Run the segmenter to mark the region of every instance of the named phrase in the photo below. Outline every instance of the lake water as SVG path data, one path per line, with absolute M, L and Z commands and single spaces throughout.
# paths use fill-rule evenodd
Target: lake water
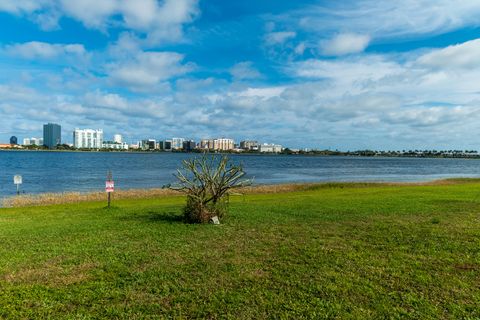
M 16 191 L 12 176 L 18 174 L 23 176 L 22 191 L 30 194 L 51 192 L 79 191 L 84 192 L 89 191 L 104 190 L 107 171 L 112 170 L 117 189 L 149 188 L 160 187 L 175 181 L 173 174 L 183 160 L 197 155 L 194 154 L 170 153 L 92 153 L 70 152 L 22 152 L 0 151 L 0 197 L 14 195 Z M 253 178 L 256 184 L 274 184 L 292 182 L 353 181 L 376 181 L 407 182 L 426 181 L 454 177 L 480 177 L 480 160 L 470 159 L 385 158 L 343 157 L 292 156 L 277 155 L 230 155 L 234 162 L 243 163 L 247 175 Z

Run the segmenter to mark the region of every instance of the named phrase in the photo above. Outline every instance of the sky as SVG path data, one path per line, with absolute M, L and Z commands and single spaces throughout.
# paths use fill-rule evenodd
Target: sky
M 49 122 L 60 123 L 64 142 L 71 142 L 74 128 L 103 128 L 107 140 L 119 132 L 129 143 L 148 138 L 163 139 L 177 137 L 192 139 L 229 137 L 236 140 L 253 139 L 265 143 L 276 143 L 293 148 L 356 150 L 362 149 L 391 150 L 414 149 L 480 149 L 480 0 L 409 0 L 387 1 L 245 0 L 239 1 L 207 0 L 0 0 L 0 142 L 7 142 L 11 134 L 20 138 L 42 136 L 42 124 Z

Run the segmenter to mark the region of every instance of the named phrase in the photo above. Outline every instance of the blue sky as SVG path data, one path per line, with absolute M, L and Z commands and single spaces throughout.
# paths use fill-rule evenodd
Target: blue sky
M 65 141 L 70 142 L 73 128 L 103 128 L 107 139 L 119 132 L 130 142 L 145 138 L 163 139 L 178 136 L 188 138 L 231 137 L 236 140 L 251 139 L 297 147 L 343 149 L 480 149 L 478 140 L 480 117 L 479 93 L 480 65 L 480 2 L 447 0 L 354 1 L 206 0 L 96 0 L 0 0 L 0 141 L 7 141 L 12 134 L 20 138 L 41 136 L 42 123 L 53 122 L 61 124 Z

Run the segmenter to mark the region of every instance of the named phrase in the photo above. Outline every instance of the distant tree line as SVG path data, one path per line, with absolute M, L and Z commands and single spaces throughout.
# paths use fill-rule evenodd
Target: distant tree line
M 320 156 L 350 156 L 373 157 L 407 157 L 430 158 L 480 158 L 480 154 L 475 150 L 396 150 L 398 151 L 392 150 L 385 151 L 371 150 L 341 151 L 337 150 L 312 150 L 306 151 L 302 150 L 296 151 L 287 148 L 282 152 L 285 154 L 322 155 Z
M 372 157 L 405 157 L 428 158 L 480 158 L 480 154 L 475 150 L 417 150 L 390 150 L 386 151 L 382 150 L 358 150 L 354 151 L 324 150 L 297 150 L 286 148 L 279 154 L 288 155 L 301 155 L 324 156 L 349 156 Z M 66 144 L 61 144 L 56 146 L 56 150 L 63 151 L 106 152 L 161 152 L 184 153 L 205 153 L 238 154 L 238 152 L 233 150 L 229 151 L 201 150 L 202 149 L 184 150 L 172 150 L 168 151 L 155 149 L 156 150 L 150 150 L 132 149 L 128 150 L 112 149 L 89 149 L 85 148 L 79 149 Z M 28 146 L 23 146 L 23 150 L 49 150 L 44 146 L 30 145 Z M 245 150 L 240 154 L 266 154 L 253 150 Z

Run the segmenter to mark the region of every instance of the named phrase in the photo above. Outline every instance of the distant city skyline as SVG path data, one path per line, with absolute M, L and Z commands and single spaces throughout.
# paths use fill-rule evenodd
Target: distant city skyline
M 0 0 L 0 67 L 0 143 L 7 143 L 12 135 L 22 139 L 42 136 L 42 124 L 49 122 L 62 124 L 62 141 L 73 144 L 71 132 L 76 128 L 102 128 L 108 137 L 120 132 L 128 143 L 151 137 L 181 137 L 186 138 L 228 137 L 236 140 L 257 139 L 299 148 L 352 150 L 369 149 L 479 149 L 480 100 L 477 84 L 480 74 L 480 25 L 480 2 L 471 0 L 405 0 L 395 1 L 349 0 L 344 1 L 310 0 L 289 1 L 160 0 L 131 1 L 109 0 L 107 5 L 93 5 L 91 1 L 66 1 L 54 0 L 34 1 Z
M 223 137 L 211 138 L 203 138 L 197 141 L 193 139 L 187 139 L 180 137 L 166 138 L 151 137 L 129 143 L 125 141 L 123 135 L 118 133 L 113 134 L 111 139 L 105 137 L 103 129 L 75 128 L 72 133 L 72 144 L 68 141 L 62 140 L 62 134 L 61 125 L 54 123 L 48 123 L 43 125 L 43 138 L 23 138 L 23 143 L 19 143 L 18 137 L 11 136 L 8 144 L 4 144 L 0 143 L 3 149 L 19 149 L 28 148 L 29 150 L 57 149 L 68 150 L 72 149 L 87 150 L 120 150 L 127 151 L 131 149 L 172 151 L 184 151 L 189 152 L 201 150 L 228 151 L 242 152 L 247 151 L 266 153 L 279 153 L 286 149 L 293 150 L 297 150 L 274 143 L 259 142 L 256 140 L 247 140 L 235 141 L 234 139 Z
M 172 148 L 178 148 L 183 145 L 183 142 L 191 140 L 201 141 L 203 139 L 209 139 L 232 140 L 232 142 L 239 143 L 242 141 L 254 141 L 243 138 L 235 139 L 228 138 L 224 136 L 220 137 L 216 136 L 202 137 L 170 137 L 159 135 L 155 135 L 151 134 L 138 139 L 129 139 L 120 133 L 105 134 L 103 129 L 83 128 L 76 128 L 70 132 L 62 132 L 65 131 L 61 125 L 49 123 L 50 124 L 44 124 L 42 133 L 45 134 L 45 128 L 54 125 L 59 126 L 61 142 L 63 144 L 73 145 L 78 148 L 82 148 L 86 146 L 91 147 L 98 147 L 99 143 L 96 141 L 97 137 L 102 141 L 107 141 L 117 143 L 121 143 L 136 144 L 141 141 L 147 139 L 155 139 L 156 141 L 167 140 L 172 140 Z M 26 145 L 41 145 L 37 140 L 39 139 L 43 142 L 43 138 L 35 138 L 34 135 L 27 133 L 26 137 L 19 136 L 18 139 Z M 86 142 L 81 140 L 90 140 L 90 142 Z M 13 137 L 18 138 L 16 136 L 11 136 L 10 139 Z M 33 139 L 34 143 L 31 143 Z

